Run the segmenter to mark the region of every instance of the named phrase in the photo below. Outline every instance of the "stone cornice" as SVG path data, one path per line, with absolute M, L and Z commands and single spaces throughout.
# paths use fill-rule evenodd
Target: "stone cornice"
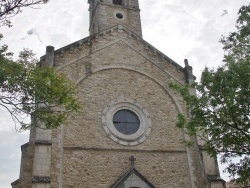
M 52 142 L 47 140 L 36 140 L 35 143 L 35 145 L 52 145 Z
M 63 148 L 66 150 L 80 150 L 97 151 L 107 151 L 124 152 L 131 151 L 136 152 L 140 152 L 153 153 L 186 153 L 186 149 L 179 149 L 173 150 L 175 149 L 170 150 L 166 149 L 162 150 L 158 149 L 160 150 L 154 150 L 138 149 L 133 149 L 131 150 L 131 148 L 125 149 L 106 148 L 102 148 L 88 147 L 81 147 L 76 146 L 68 147 L 67 146 Z

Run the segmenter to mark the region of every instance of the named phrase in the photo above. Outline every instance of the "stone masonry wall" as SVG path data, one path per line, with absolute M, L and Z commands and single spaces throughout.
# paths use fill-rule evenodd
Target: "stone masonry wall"
M 143 174 L 158 187 L 166 188 L 175 187 L 190 187 L 190 178 L 186 151 L 181 142 L 183 138 L 183 133 L 175 127 L 175 123 L 177 111 L 175 106 L 165 91 L 150 79 L 133 71 L 129 71 L 122 69 L 114 69 L 110 70 L 102 71 L 92 75 L 78 85 L 80 98 L 85 107 L 84 113 L 80 116 L 73 118 L 69 120 L 69 126 L 66 126 L 64 137 L 65 141 L 64 146 L 66 150 L 64 153 L 64 169 L 63 178 L 65 187 L 69 186 L 76 187 L 83 185 L 87 187 L 108 187 L 112 184 L 129 169 L 128 159 L 132 154 L 137 158 L 138 170 Z M 147 109 L 152 119 L 152 130 L 148 138 L 142 144 L 135 146 L 122 146 L 114 142 L 106 134 L 101 124 L 102 112 L 107 102 L 122 96 L 135 99 Z M 78 147 L 83 149 L 75 151 L 72 147 Z M 178 177 L 182 177 L 180 182 Z M 102 150 L 97 152 L 94 150 Z
M 85 150 L 65 150 L 64 177 L 65 184 L 62 186 L 65 188 L 80 188 L 84 187 L 93 188 L 108 188 L 129 170 L 130 165 L 128 157 L 132 155 L 136 156 L 136 168 L 153 184 L 158 188 L 170 188 L 177 187 L 190 188 L 190 182 L 188 166 L 186 162 L 186 153 L 168 153 L 160 152 L 122 151 L 115 151 L 109 150 L 105 151 Z
M 184 72 L 170 62 L 146 45 L 123 30 L 114 30 L 98 37 L 78 48 L 73 47 L 60 53 L 56 52 L 55 59 L 55 63 L 58 68 L 59 73 L 64 73 L 73 81 L 77 84 L 78 94 L 84 108 L 83 113 L 72 115 L 63 129 L 53 131 L 52 136 L 52 148 L 51 187 L 75 188 L 80 187 L 87 187 L 91 188 L 98 187 L 109 187 L 123 175 L 130 167 L 128 158 L 133 155 L 137 158 L 136 165 L 137 169 L 152 183 L 159 188 L 163 188 L 182 187 L 187 188 L 192 187 L 190 174 L 195 177 L 192 178 L 195 183 L 195 187 L 203 188 L 204 185 L 200 163 L 199 155 L 196 149 L 191 150 L 192 162 L 188 159 L 187 148 L 185 148 L 181 142 L 184 138 L 184 132 L 175 127 L 176 118 L 181 109 L 185 109 L 183 101 L 179 96 L 169 90 L 167 86 L 169 81 L 173 81 L 183 84 L 185 80 Z M 148 138 L 142 143 L 136 146 L 124 146 L 115 142 L 107 136 L 102 126 L 102 113 L 105 107 L 110 101 L 121 97 L 135 100 L 139 103 L 144 106 L 149 113 L 152 121 L 152 129 Z M 190 168 L 197 173 L 190 173 Z
M 158 149 L 181 150 L 186 150 L 180 141 L 183 137 L 183 132 L 176 128 L 175 125 L 176 119 L 178 112 L 172 100 L 164 90 L 153 81 L 145 76 L 130 70 L 122 69 L 112 69 L 98 72 L 90 76 L 78 84 L 78 94 L 84 108 L 84 112 L 76 117 L 73 117 L 68 120 L 70 126 L 66 126 L 64 138 L 64 143 L 65 147 L 75 146 L 96 147 L 121 148 L 126 148 L 125 146 L 121 146 L 115 143 L 106 136 L 101 123 L 102 114 L 105 107 L 110 101 L 122 97 L 137 100 L 138 103 L 143 105 L 150 115 L 152 120 L 152 130 L 149 138 L 144 143 L 139 146 L 134 147 L 138 149 Z
M 96 9 L 96 14 L 94 14 L 92 19 L 92 23 L 90 26 L 91 34 L 95 34 L 98 30 L 99 32 L 114 26 L 120 23 L 128 28 L 139 36 L 142 36 L 141 22 L 140 17 L 140 11 L 138 7 L 134 6 L 127 6 L 129 7 L 121 6 L 113 6 L 112 2 L 106 3 L 108 2 L 103 2 L 105 3 L 99 3 Z M 124 17 L 122 19 L 118 19 L 116 16 L 117 13 L 121 13 Z
M 32 180 L 31 182 L 32 176 L 33 161 L 34 155 L 34 145 L 31 143 L 29 143 L 25 149 L 23 149 L 22 153 L 22 157 L 21 166 L 19 182 L 17 186 L 14 188 L 31 188 L 31 186 Z

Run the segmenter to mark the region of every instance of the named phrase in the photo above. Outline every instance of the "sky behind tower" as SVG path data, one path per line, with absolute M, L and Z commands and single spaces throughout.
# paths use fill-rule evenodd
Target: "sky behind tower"
M 205 66 L 211 68 L 221 66 L 224 53 L 222 49 L 222 45 L 218 42 L 221 36 L 235 30 L 235 22 L 237 18 L 237 12 L 242 5 L 249 5 L 249 0 L 208 0 L 140 0 L 141 18 L 142 22 L 143 38 L 148 42 L 179 64 L 183 66 L 184 59 L 188 59 L 191 66 L 193 66 L 194 74 L 199 80 L 202 71 Z M 25 8 L 23 12 L 12 19 L 13 24 L 13 28 L 1 27 L 0 30 L 4 37 L 0 44 L 9 44 L 9 50 L 13 52 L 17 55 L 24 47 L 31 49 L 40 57 L 45 53 L 46 46 L 51 45 L 57 49 L 78 40 L 88 36 L 88 28 L 89 20 L 87 0 L 50 0 L 50 2 L 39 9 L 35 9 Z M 11 188 L 10 183 L 18 179 L 20 167 L 20 159 L 21 153 L 20 146 L 28 142 L 29 132 L 20 133 L 16 131 L 15 126 L 8 113 L 4 109 L 0 108 L 0 149 L 1 153 L 0 158 L 0 188 Z M 227 175 L 222 176 L 227 180 Z

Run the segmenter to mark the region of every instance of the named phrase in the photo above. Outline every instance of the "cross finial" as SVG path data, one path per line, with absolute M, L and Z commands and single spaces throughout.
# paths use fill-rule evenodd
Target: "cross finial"
M 136 158 L 133 156 L 132 155 L 129 159 L 131 162 L 131 167 L 132 169 L 135 165 Z

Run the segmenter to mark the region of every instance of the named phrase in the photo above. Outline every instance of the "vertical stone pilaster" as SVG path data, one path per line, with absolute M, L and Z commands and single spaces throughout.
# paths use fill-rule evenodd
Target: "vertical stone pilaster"
M 44 141 L 36 141 L 35 150 L 34 162 L 33 169 L 33 176 L 38 176 L 45 177 L 47 176 L 48 178 L 48 174 L 50 174 L 51 155 L 51 142 L 50 144 L 48 140 L 46 144 Z
M 185 72 L 186 78 L 186 82 L 189 84 L 193 84 L 195 80 L 195 78 L 192 71 L 193 71 L 192 65 L 191 67 L 188 63 L 188 60 L 186 59 L 184 60 L 185 66 L 184 70 Z M 194 89 L 192 92 L 191 90 L 192 94 L 196 95 L 194 94 L 196 94 Z
M 215 158 L 211 157 L 204 151 L 202 151 L 202 146 L 205 144 L 204 141 L 198 138 L 197 139 L 197 143 L 199 147 L 201 159 L 202 165 L 204 172 L 205 175 L 209 183 L 209 188 L 223 188 L 224 179 L 223 181 L 220 177 L 220 175 L 217 162 Z M 192 71 L 192 67 L 188 64 L 188 60 L 186 59 L 184 60 L 185 64 L 185 68 L 186 82 L 189 84 L 194 84 L 195 80 L 195 78 Z M 193 88 L 189 91 L 191 95 L 196 95 L 196 91 L 195 88 Z
M 33 133 L 31 136 L 32 140 L 34 144 L 34 157 L 33 161 L 32 182 L 32 188 L 50 188 L 51 178 L 50 179 L 51 167 L 51 158 L 52 140 L 51 142 L 52 136 L 52 131 L 47 129 L 46 129 L 44 125 L 38 125 L 40 126 L 34 128 Z M 41 68 L 46 67 L 53 67 L 54 65 L 54 47 L 52 46 L 47 46 L 46 49 L 46 53 L 45 62 L 43 62 Z M 43 107 L 43 104 L 38 104 L 38 108 Z
M 57 166 L 59 170 L 58 184 L 58 188 L 62 188 L 62 184 L 63 168 L 63 154 L 64 148 L 63 150 L 64 142 L 64 125 L 63 125 L 59 128 L 58 139 L 58 147 L 60 150 L 60 152 L 58 158 L 59 159 L 58 162 Z
M 45 65 L 46 66 L 53 67 L 54 65 L 54 47 L 52 46 L 47 46 L 46 49 Z
M 51 139 L 51 130 L 47 130 L 39 127 L 37 127 L 35 133 L 35 140 L 33 165 L 32 176 L 32 188 L 50 188 L 50 184 L 51 180 L 50 178 L 51 168 L 51 148 L 52 144 Z

